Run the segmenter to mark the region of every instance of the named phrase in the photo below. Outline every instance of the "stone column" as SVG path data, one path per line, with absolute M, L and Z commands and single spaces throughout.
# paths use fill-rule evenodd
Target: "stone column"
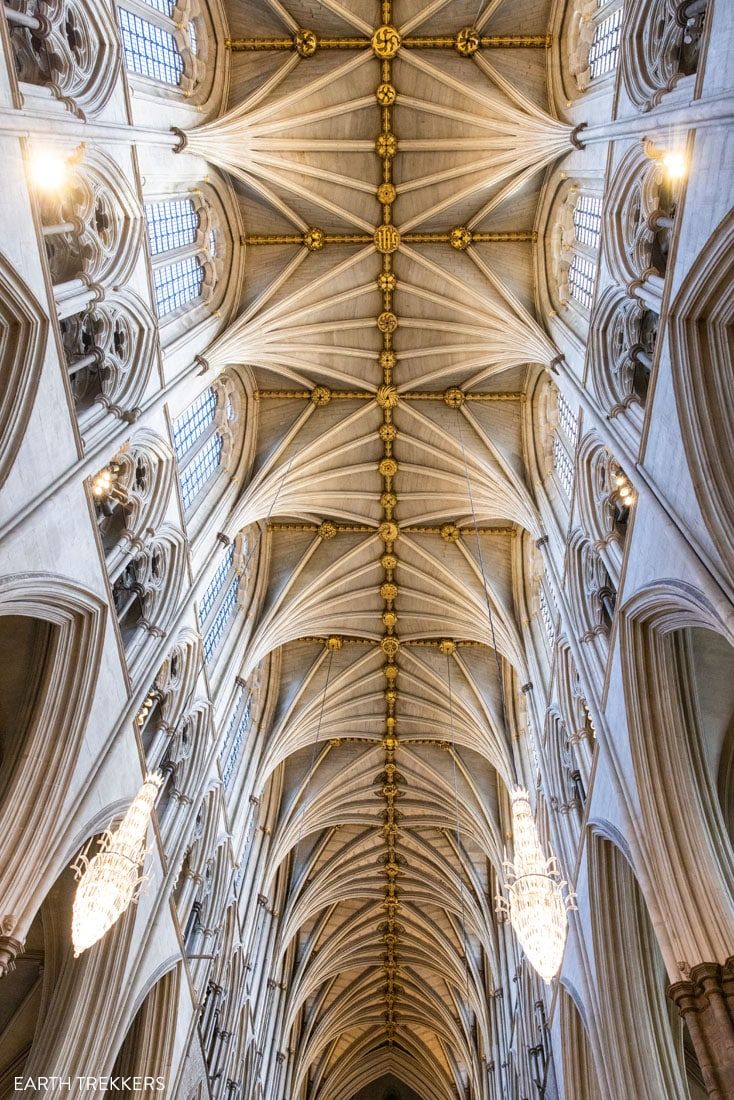
M 700 963 L 691 969 L 688 979 L 671 984 L 668 988 L 668 995 L 674 1001 L 687 1027 L 697 1056 L 708 1095 L 715 1100 L 727 1100 L 734 1096 L 734 955 L 722 966 L 716 963 Z

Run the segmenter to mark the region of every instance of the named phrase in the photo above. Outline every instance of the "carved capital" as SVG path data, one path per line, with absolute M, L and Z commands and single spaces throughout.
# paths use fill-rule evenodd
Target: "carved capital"
M 11 917 L 3 917 L 0 923 L 3 931 L 0 935 L 0 979 L 15 969 L 15 961 L 18 956 L 23 953 L 24 942 L 9 934 L 15 926 L 15 920 Z

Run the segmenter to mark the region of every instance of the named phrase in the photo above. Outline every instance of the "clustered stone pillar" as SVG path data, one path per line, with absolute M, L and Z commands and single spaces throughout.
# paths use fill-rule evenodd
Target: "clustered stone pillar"
M 689 1031 L 709 1097 L 724 1100 L 734 1097 L 734 955 L 722 966 L 716 963 L 701 963 L 691 969 L 688 979 L 671 984 L 667 993 L 676 1005 Z

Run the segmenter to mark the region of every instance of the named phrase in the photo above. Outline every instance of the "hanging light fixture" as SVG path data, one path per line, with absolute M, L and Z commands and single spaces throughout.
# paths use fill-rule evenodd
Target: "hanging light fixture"
M 544 981 L 549 982 L 557 974 L 562 961 L 567 929 L 567 910 L 576 908 L 574 895 L 567 890 L 567 882 L 561 878 L 555 855 L 546 860 L 540 844 L 526 789 L 517 787 L 510 791 L 515 862 L 504 861 L 507 897 L 496 895 L 495 911 L 501 920 L 509 919 L 528 960 Z M 486 603 L 488 620 L 497 669 L 497 676 L 503 717 L 508 730 L 509 724 L 498 648 L 483 559 L 461 421 L 459 416 L 458 429 Z
M 557 974 L 562 961 L 567 929 L 567 910 L 576 908 L 574 897 L 567 889 L 567 883 L 561 878 L 555 855 L 546 860 L 540 844 L 526 789 L 518 787 L 510 792 L 515 862 L 504 860 L 507 898 L 497 894 L 495 910 L 501 919 L 509 919 L 528 960 L 544 981 L 549 982 Z
M 146 853 L 146 834 L 155 800 L 163 781 L 161 773 L 148 773 L 142 786 L 116 829 L 108 828 L 101 837 L 98 851 L 90 857 L 89 853 L 91 842 L 79 856 L 73 866 L 78 882 L 73 908 L 72 925 L 72 939 L 76 958 L 100 939 L 138 897 L 144 877 L 141 872 Z

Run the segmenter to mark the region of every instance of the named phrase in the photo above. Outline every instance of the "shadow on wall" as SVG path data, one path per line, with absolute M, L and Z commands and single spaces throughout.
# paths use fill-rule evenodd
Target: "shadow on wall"
M 423 1100 L 418 1094 L 393 1075 L 388 1073 L 361 1090 L 354 1096 L 352 1100 Z

